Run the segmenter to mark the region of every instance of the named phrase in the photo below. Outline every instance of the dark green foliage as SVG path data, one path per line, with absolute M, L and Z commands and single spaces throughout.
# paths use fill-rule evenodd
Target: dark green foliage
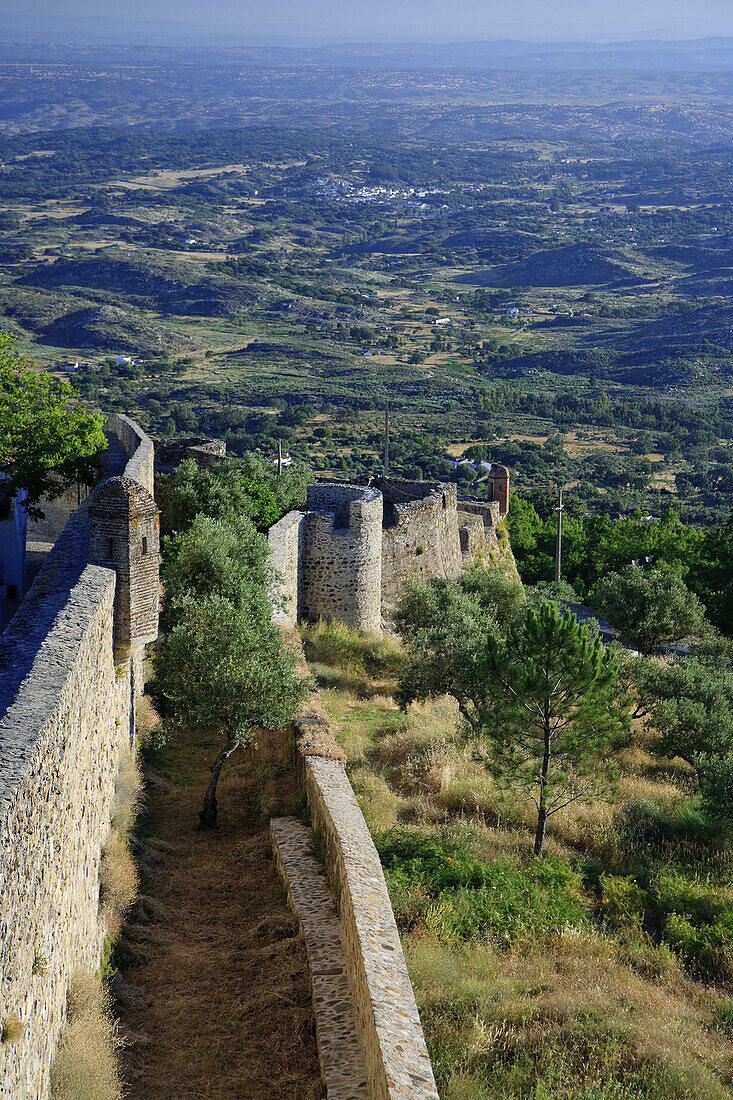
M 161 488 L 165 532 L 186 531 L 196 515 L 202 514 L 229 522 L 241 517 L 248 517 L 260 531 L 266 530 L 290 509 L 304 503 L 307 484 L 312 478 L 307 468 L 296 464 L 285 469 L 279 479 L 274 465 L 254 457 L 247 457 L 200 470 L 193 460 L 184 461 Z
M 408 587 L 400 603 L 394 622 L 409 654 L 408 663 L 399 681 L 396 698 L 400 706 L 449 693 L 456 699 L 463 717 L 476 734 L 481 728 L 483 710 L 489 688 L 482 665 L 482 650 L 487 631 L 494 625 L 493 615 L 474 594 L 451 582 L 437 579 L 427 584 L 416 583 Z
M 505 859 L 482 861 L 469 850 L 440 835 L 395 829 L 380 835 L 376 841 L 398 921 L 406 930 L 422 926 L 447 942 L 456 944 L 472 940 L 492 941 L 506 948 L 525 937 L 540 937 L 558 932 L 569 925 L 579 926 L 587 917 L 587 904 L 582 895 L 582 876 L 562 860 L 553 857 L 532 860 L 526 867 Z
M 711 631 L 703 605 L 678 576 L 656 570 L 646 570 L 637 565 L 629 565 L 619 573 L 613 573 L 602 578 L 595 587 L 594 602 L 597 609 L 619 632 L 623 640 L 637 647 L 642 654 L 649 655 L 662 646 L 686 639 L 700 639 Z
M 665 662 L 649 661 L 640 663 L 636 676 L 638 700 L 647 714 L 647 724 L 656 734 L 656 749 L 663 756 L 680 756 L 695 767 L 700 758 L 718 757 L 733 752 L 733 671 L 727 663 L 691 656 Z
M 69 404 L 75 393 L 68 384 L 55 381 L 46 373 L 39 374 L 31 369 L 30 363 L 17 354 L 13 339 L 6 333 L 0 333 L 0 473 L 4 500 L 21 491 L 27 493 L 23 504 L 32 519 L 44 516 L 39 504 L 43 496 L 54 497 L 68 487 L 79 483 L 92 486 L 99 476 L 99 459 L 107 444 L 103 431 L 104 417 L 90 412 L 81 404 Z

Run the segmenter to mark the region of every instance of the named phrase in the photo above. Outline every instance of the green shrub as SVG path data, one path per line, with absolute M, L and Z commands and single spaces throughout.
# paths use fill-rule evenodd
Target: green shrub
M 686 917 L 673 912 L 665 919 L 663 938 L 694 972 L 705 978 L 721 980 L 728 982 L 733 981 L 733 913 L 728 913 L 711 924 L 697 927 Z
M 733 1039 L 733 997 L 726 997 L 720 1001 L 714 1006 L 712 1014 L 712 1027 Z
M 613 927 L 623 929 L 640 929 L 643 921 L 644 911 L 647 904 L 647 895 L 631 877 L 602 873 L 600 877 L 600 911 L 606 921 Z
M 471 940 L 490 940 L 506 947 L 524 937 L 535 937 L 562 931 L 566 926 L 579 926 L 587 916 L 587 905 L 582 894 L 582 877 L 565 862 L 553 856 L 533 860 L 525 866 L 504 858 L 484 862 L 471 852 L 432 834 L 394 829 L 376 838 L 397 919 L 402 928 L 423 927 L 445 942 L 459 943 Z

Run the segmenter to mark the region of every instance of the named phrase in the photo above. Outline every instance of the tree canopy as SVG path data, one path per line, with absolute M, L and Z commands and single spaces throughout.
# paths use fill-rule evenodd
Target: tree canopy
M 26 495 L 24 505 L 31 518 L 40 518 L 44 515 L 40 503 L 43 497 L 53 497 L 75 483 L 93 484 L 98 475 L 98 457 L 107 445 L 103 430 L 104 416 L 89 412 L 82 404 L 70 402 L 78 396 L 69 384 L 55 380 L 45 373 L 37 373 L 16 351 L 14 341 L 6 332 L 0 335 L 0 473 L 4 495 L 11 498 L 23 490 Z
M 698 639 L 710 633 L 711 628 L 706 618 L 703 605 L 678 576 L 656 570 L 647 570 L 635 565 L 629 565 L 619 573 L 612 573 L 601 580 L 595 588 L 594 605 L 619 632 L 624 640 L 638 648 L 641 653 L 647 655 L 666 645 L 688 639 Z
M 154 652 L 155 677 L 149 689 L 166 724 L 173 729 L 189 726 L 221 730 L 227 739 L 212 768 L 212 777 L 200 816 L 205 829 L 217 825 L 217 782 L 225 760 L 241 745 L 250 741 L 257 726 L 279 729 L 291 719 L 306 689 L 281 630 L 273 623 L 268 588 L 272 573 L 267 563 L 268 545 L 249 519 L 241 516 L 229 522 L 199 513 L 176 540 L 164 563 L 163 576 L 166 594 L 161 622 L 164 632 Z
M 528 791 L 538 811 L 534 854 L 542 855 L 547 819 L 573 802 L 594 796 L 610 777 L 605 752 L 623 737 L 629 714 L 614 692 L 618 671 L 612 652 L 604 650 L 600 640 L 590 641 L 587 628 L 569 611 L 562 614 L 554 603 L 545 602 L 538 612 L 530 609 L 521 624 L 511 624 L 504 642 L 490 633 L 487 638 L 485 672 L 490 685 L 483 721 L 487 764 L 499 777 Z

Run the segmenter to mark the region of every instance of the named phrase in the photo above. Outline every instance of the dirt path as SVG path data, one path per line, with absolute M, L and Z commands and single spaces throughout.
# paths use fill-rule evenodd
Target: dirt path
M 128 1043 L 123 1059 L 130 1100 L 317 1100 L 321 1095 L 306 955 L 271 859 L 267 834 L 258 811 L 252 764 L 240 750 L 225 767 L 220 784 L 220 830 L 214 834 L 196 831 L 197 814 L 217 747 L 213 739 L 191 737 L 159 751 L 148 770 L 148 805 L 140 832 L 141 896 L 130 916 L 119 945 L 118 1011 Z M 271 779 L 271 789 L 287 786 L 293 778 L 287 772 Z

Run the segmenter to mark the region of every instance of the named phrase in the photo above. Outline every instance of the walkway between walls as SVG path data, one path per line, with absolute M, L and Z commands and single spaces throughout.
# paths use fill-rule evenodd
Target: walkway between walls
M 117 1011 L 127 1045 L 122 1055 L 129 1100 L 320 1100 L 323 1092 L 317 1053 L 307 956 L 298 926 L 289 909 L 271 854 L 268 833 L 258 808 L 263 776 L 249 755 L 240 750 L 226 765 L 219 784 L 219 831 L 197 831 L 198 813 L 219 743 L 211 736 L 187 734 L 178 736 L 153 756 L 146 778 L 146 810 L 140 831 L 141 896 L 130 913 L 118 949 Z M 290 770 L 270 765 L 268 775 L 272 789 L 286 794 L 293 781 Z

